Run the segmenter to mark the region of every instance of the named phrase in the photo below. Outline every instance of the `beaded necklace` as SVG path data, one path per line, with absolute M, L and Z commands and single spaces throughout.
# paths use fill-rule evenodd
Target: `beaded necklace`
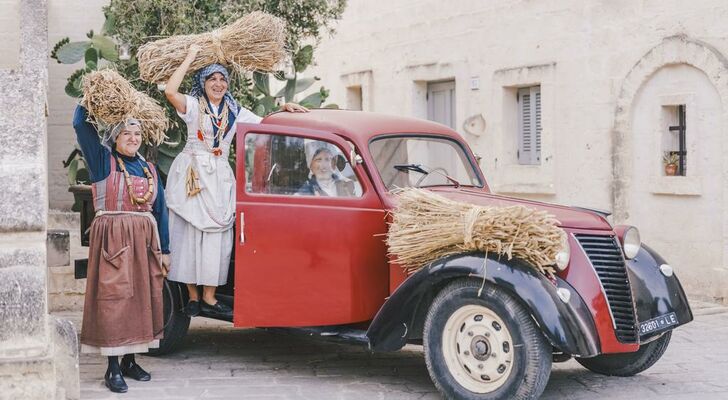
M 223 102 L 223 108 L 218 118 L 211 111 L 206 100 L 202 96 L 199 99 L 199 127 L 197 134 L 198 139 L 204 143 L 210 152 L 219 157 L 222 153 L 220 146 L 222 142 L 222 137 L 227 129 L 229 109 L 227 103 Z M 203 116 L 209 116 L 213 125 L 217 128 L 217 132 L 213 137 L 213 147 L 208 143 L 204 134 L 204 120 Z M 213 148 L 216 139 L 218 144 L 219 145 Z
M 126 169 L 125 165 L 120 156 L 116 156 L 118 164 L 124 176 L 126 186 L 130 197 L 131 203 L 135 205 L 139 205 L 148 203 L 151 198 L 153 194 L 154 188 L 154 181 L 153 176 L 147 167 L 142 166 L 143 170 L 148 182 L 148 188 L 146 192 L 143 197 L 135 197 L 134 194 L 132 182 L 129 174 Z

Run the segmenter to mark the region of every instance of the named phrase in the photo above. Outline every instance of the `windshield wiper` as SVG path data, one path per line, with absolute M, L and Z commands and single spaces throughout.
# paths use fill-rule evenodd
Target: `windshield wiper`
M 396 164 L 392 166 L 395 169 L 402 172 L 407 171 L 412 171 L 420 173 L 424 175 L 417 183 L 415 186 L 419 188 L 419 185 L 426 176 L 432 173 L 436 173 L 442 176 L 454 184 L 455 188 L 459 188 L 461 184 L 456 180 L 440 170 L 445 171 L 441 167 L 433 169 L 420 164 Z
M 392 167 L 401 172 L 408 171 L 413 171 L 421 173 L 426 175 L 430 173 L 423 169 L 421 165 L 417 164 L 396 164 Z

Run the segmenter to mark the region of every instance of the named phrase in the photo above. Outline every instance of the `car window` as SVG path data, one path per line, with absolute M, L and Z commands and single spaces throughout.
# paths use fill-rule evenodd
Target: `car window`
M 336 145 L 325 141 L 282 135 L 252 133 L 245 136 L 245 158 L 246 192 L 253 193 L 299 196 L 347 197 L 362 197 L 362 188 L 346 156 Z
M 442 185 L 461 185 L 482 187 L 483 185 L 473 165 L 468 158 L 462 146 L 454 140 L 430 136 L 389 136 L 373 140 L 368 147 L 385 186 L 390 190 L 397 188 L 437 186 Z

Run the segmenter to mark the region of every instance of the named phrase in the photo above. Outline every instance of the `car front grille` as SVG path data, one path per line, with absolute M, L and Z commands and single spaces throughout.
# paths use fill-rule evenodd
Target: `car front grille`
M 594 268 L 603 287 L 616 328 L 616 336 L 622 343 L 637 343 L 637 337 L 634 311 L 630 285 L 622 253 L 615 237 L 610 235 L 597 235 L 575 234 L 576 238 L 586 253 Z

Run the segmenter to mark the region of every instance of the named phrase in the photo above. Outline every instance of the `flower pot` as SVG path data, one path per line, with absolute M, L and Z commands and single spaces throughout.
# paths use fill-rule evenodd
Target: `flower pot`
M 668 176 L 674 176 L 676 175 L 678 170 L 678 166 L 675 164 L 669 163 L 671 164 L 665 164 L 665 175 Z

